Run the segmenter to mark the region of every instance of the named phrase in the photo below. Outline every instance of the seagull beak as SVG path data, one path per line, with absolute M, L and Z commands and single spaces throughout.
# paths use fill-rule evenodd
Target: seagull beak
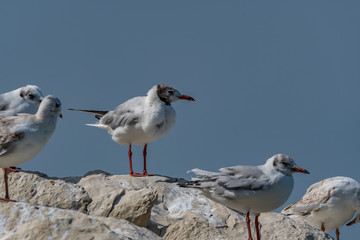
M 63 118 L 62 114 L 60 112 L 59 117 L 62 118 Z
M 293 173 L 294 172 L 298 172 L 306 174 L 310 174 L 308 171 L 302 168 L 298 167 L 296 167 L 292 168 Z
M 352 221 L 346 224 L 348 226 L 350 226 L 360 221 L 360 214 L 358 214 Z
M 184 100 L 193 101 L 195 101 L 195 99 L 189 96 L 185 95 L 181 95 L 177 98 Z
M 356 223 L 356 218 L 350 222 L 345 225 L 350 226 Z

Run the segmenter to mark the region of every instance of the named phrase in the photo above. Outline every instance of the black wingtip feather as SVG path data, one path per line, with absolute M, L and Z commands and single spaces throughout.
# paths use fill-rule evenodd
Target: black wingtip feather
M 103 116 L 109 112 L 107 111 L 91 110 L 75 109 L 70 108 L 67 110 L 78 111 L 90 113 L 95 114 L 97 115 L 95 117 L 99 119 Z

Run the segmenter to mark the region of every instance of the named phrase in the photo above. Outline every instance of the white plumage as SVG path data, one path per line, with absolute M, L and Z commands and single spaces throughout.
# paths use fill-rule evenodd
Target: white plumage
M 293 188 L 294 182 L 292 175 L 295 172 L 309 173 L 304 169 L 296 166 L 295 162 L 288 156 L 283 154 L 277 154 L 267 160 L 264 165 L 256 166 L 240 166 L 221 168 L 219 172 L 210 172 L 198 169 L 194 169 L 190 171 L 198 175 L 185 184 L 184 186 L 198 188 L 203 192 L 205 196 L 230 208 L 241 212 L 246 213 L 246 217 L 249 239 L 252 239 L 250 228 L 250 221 L 249 214 L 255 214 L 255 221 L 257 238 L 260 239 L 258 220 L 259 213 L 271 211 L 281 206 L 287 200 L 291 193 Z
M 0 168 L 7 168 L 11 166 L 22 164 L 36 156 L 40 152 L 54 132 L 58 116 L 61 117 L 61 104 L 58 98 L 49 95 L 43 99 L 36 114 L 19 114 L 16 116 L 10 116 L 0 115 Z M 5 174 L 4 174 L 6 189 L 6 196 L 4 200 L 9 200 L 7 188 L 7 170 L 4 169 Z
M 336 229 L 337 238 L 339 239 L 339 228 L 352 219 L 357 210 L 358 214 L 352 222 L 353 223 L 360 221 L 360 183 L 351 178 L 338 176 L 340 177 L 327 178 L 310 186 L 304 196 L 297 202 L 285 208 L 282 213 L 294 218 L 302 218 L 309 222 L 310 224 L 319 228 L 326 232 Z
M 19 113 L 24 113 L 35 114 L 37 111 L 41 101 L 43 97 L 41 90 L 38 86 L 32 85 L 29 85 L 22 87 L 9 92 L 4 93 L 0 95 L 0 115 L 6 115 L 10 116 L 15 115 Z
M 144 164 L 143 175 L 152 175 L 147 173 L 146 166 L 146 156 L 147 144 L 163 137 L 168 134 L 175 123 L 175 119 L 176 115 L 175 111 L 171 105 L 171 103 L 181 99 L 185 100 L 194 101 L 194 99 L 186 95 L 182 95 L 179 91 L 168 85 L 160 84 L 152 87 L 148 92 L 147 96 L 136 97 L 129 100 L 120 105 L 112 111 L 83 110 L 79 109 L 69 109 L 97 114 L 95 115 L 99 120 L 99 122 L 95 124 L 86 124 L 107 130 L 115 142 L 124 145 L 129 145 L 130 175 L 133 176 L 143 176 L 132 171 L 132 160 L 131 145 L 135 144 L 140 145 L 144 145 L 144 149 L 143 153 L 144 159 Z

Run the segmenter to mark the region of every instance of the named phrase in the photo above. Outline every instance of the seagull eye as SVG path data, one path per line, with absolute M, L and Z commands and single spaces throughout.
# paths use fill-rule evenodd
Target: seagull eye
M 286 167 L 287 166 L 288 166 L 290 165 L 286 162 L 281 162 L 282 165 Z
M 168 90 L 168 93 L 172 95 L 173 93 L 174 95 L 174 91 L 172 90 Z
M 56 104 L 56 106 L 55 104 L 56 108 L 60 107 L 60 104 Z
M 35 97 L 36 96 L 30 93 L 29 95 L 28 93 L 28 96 L 32 101 Z

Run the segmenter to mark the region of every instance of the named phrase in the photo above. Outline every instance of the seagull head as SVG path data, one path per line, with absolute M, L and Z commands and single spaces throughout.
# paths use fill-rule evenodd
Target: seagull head
M 56 97 L 51 95 L 48 95 L 42 100 L 37 114 L 40 113 L 40 115 L 44 115 L 57 116 L 61 118 L 62 118 L 61 109 L 61 104 L 60 100 Z
M 43 95 L 40 88 L 38 86 L 32 85 L 27 85 L 27 86 L 20 88 L 20 97 L 24 99 L 27 102 L 32 105 L 39 106 L 41 102 L 43 99 Z
M 293 159 L 288 156 L 284 154 L 277 154 L 271 158 L 270 161 L 272 161 L 272 164 L 275 169 L 280 172 L 286 175 L 291 175 L 296 172 L 300 172 L 303 173 L 308 174 L 310 173 L 306 170 L 297 166 Z
M 191 97 L 186 95 L 182 95 L 179 91 L 171 86 L 163 84 L 160 84 L 156 86 L 157 95 L 161 101 L 165 102 L 166 105 L 171 105 L 171 103 L 176 101 L 181 100 L 195 101 L 194 98 Z
M 358 222 L 360 222 L 360 215 L 359 210 L 357 210 L 358 212 L 355 218 L 350 222 L 345 225 L 350 226 Z

